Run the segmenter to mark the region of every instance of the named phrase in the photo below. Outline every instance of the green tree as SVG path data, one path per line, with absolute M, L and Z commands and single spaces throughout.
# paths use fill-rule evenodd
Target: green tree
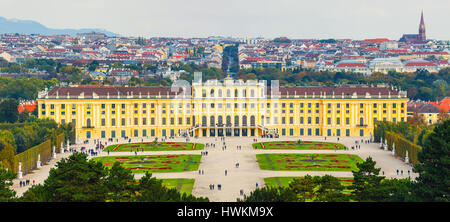
M 312 177 L 311 175 L 307 175 L 301 179 L 294 179 L 294 181 L 289 184 L 289 188 L 296 194 L 297 200 L 298 201 L 303 202 L 307 201 L 311 201 L 315 198 L 316 194 L 315 192 L 317 187 L 319 183 L 319 178 L 318 176 Z
M 12 180 L 15 179 L 16 176 L 12 170 L 8 169 L 8 170 L 3 166 L 1 162 L 0 163 L 0 202 L 6 202 L 14 200 L 14 199 L 16 192 L 10 189 L 9 187 L 13 184 Z
M 450 177 L 450 119 L 436 126 L 431 134 L 426 139 L 422 151 L 418 155 L 418 159 L 419 163 L 415 166 L 414 171 L 420 174 L 416 179 L 417 182 L 414 187 L 414 191 L 419 201 L 434 201 L 445 202 L 449 201 Z
M 34 200 L 40 197 L 46 199 L 38 201 L 65 202 L 100 202 L 105 201 L 107 190 L 104 185 L 107 172 L 101 162 L 97 162 L 93 160 L 87 160 L 87 154 L 80 153 L 76 153 L 66 158 L 62 159 L 56 164 L 56 168 L 52 168 L 50 171 L 49 177 L 45 180 L 42 188 L 32 189 L 24 193 L 24 198 L 28 200 Z M 36 191 L 43 192 L 43 193 L 37 195 Z
M 384 197 L 380 197 L 379 193 L 379 189 L 381 182 L 384 178 L 383 176 L 378 176 L 379 174 L 380 168 L 375 168 L 376 162 L 371 159 L 373 158 L 369 157 L 362 163 L 357 163 L 357 168 L 360 169 L 356 171 L 352 171 L 354 179 L 354 181 L 350 189 L 354 189 L 351 194 L 353 199 L 359 201 L 379 201 L 384 199 Z
M 4 101 L 0 103 L 0 122 L 8 122 L 12 123 L 17 121 L 18 119 L 18 106 L 19 104 L 17 100 L 13 98 L 7 98 L 9 99 L 5 99 Z
M 121 167 L 119 162 L 115 162 L 113 166 L 109 171 L 109 173 L 105 180 L 105 185 L 108 191 L 107 199 L 111 201 L 132 201 L 134 197 L 135 193 L 134 185 L 128 183 L 134 182 L 134 175 L 128 170 L 126 170 L 122 167 Z
M 0 151 L 0 162 L 4 168 L 6 168 L 12 171 L 13 171 L 15 159 L 14 161 L 15 154 L 13 145 L 7 144 L 6 144 L 4 148 Z
M 344 194 L 343 190 L 344 192 L 345 187 L 340 183 L 339 179 L 330 175 L 324 175 L 326 176 L 319 177 L 318 180 L 318 187 L 316 192 L 316 196 L 314 201 L 327 202 L 345 202 L 349 200 L 348 196 Z

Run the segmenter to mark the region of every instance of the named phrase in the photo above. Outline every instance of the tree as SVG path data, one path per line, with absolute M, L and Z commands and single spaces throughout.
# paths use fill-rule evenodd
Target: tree
M 0 202 L 6 202 L 11 201 L 14 199 L 16 192 L 8 188 L 13 184 L 12 180 L 15 179 L 16 175 L 14 173 L 9 167 L 8 171 L 0 162 Z
M 318 187 L 316 193 L 315 201 L 326 202 L 342 202 L 347 201 L 349 200 L 348 196 L 343 193 L 345 187 L 340 183 L 339 179 L 330 175 L 324 175 L 326 176 L 319 177 L 318 180 Z
M 15 141 L 14 135 L 11 132 L 10 130 L 0 130 L 0 151 L 8 144 L 13 145 L 14 147 Z
M 134 182 L 134 175 L 128 169 L 128 171 L 121 167 L 119 162 L 115 162 L 113 166 L 109 171 L 109 173 L 105 180 L 105 185 L 108 191 L 107 199 L 111 201 L 132 201 L 134 197 L 135 193 L 135 189 L 131 183 Z
M 318 185 L 318 180 L 319 180 L 318 176 L 313 177 L 310 175 L 306 175 L 304 178 L 300 179 L 294 179 L 294 181 L 289 184 L 289 188 L 296 194 L 297 201 L 305 202 L 306 201 L 311 201 L 315 198 L 316 194 L 315 193 L 315 189 Z
M 0 163 L 2 163 L 3 167 L 13 171 L 14 165 L 14 157 L 15 155 L 14 148 L 12 145 L 8 144 L 6 144 L 4 148 L 0 152 Z
M 418 157 L 418 163 L 413 170 L 420 174 L 416 179 L 417 182 L 414 187 L 414 191 L 419 201 L 449 201 L 450 194 L 449 190 L 450 178 L 450 119 L 436 126 L 431 134 L 427 137 L 423 146 L 422 152 L 419 152 Z
M 450 118 L 449 114 L 442 109 L 440 109 L 438 116 L 438 123 L 441 123 L 449 119 Z
M 99 65 L 99 62 L 97 60 L 93 60 L 89 65 L 88 70 L 92 72 L 96 70 Z
M 4 101 L 0 103 L 0 122 L 7 122 L 12 123 L 17 121 L 18 119 L 18 106 L 19 104 L 17 100 L 13 98 L 7 98 L 9 99 L 5 99 Z
M 378 188 L 380 187 L 381 181 L 385 178 L 382 176 L 378 176 L 379 174 L 380 168 L 375 168 L 376 162 L 371 159 L 373 158 L 369 157 L 362 163 L 357 163 L 357 168 L 360 169 L 356 171 L 352 171 L 354 179 L 354 183 L 349 188 L 353 190 L 351 194 L 353 199 L 359 201 L 379 201 L 384 199 L 384 197 L 380 197 Z
M 98 202 L 105 201 L 107 194 L 107 190 L 104 185 L 107 172 L 101 162 L 97 162 L 93 160 L 87 160 L 87 154 L 79 153 L 75 153 L 68 157 L 61 160 L 56 164 L 56 168 L 50 169 L 49 177 L 45 180 L 42 188 L 31 189 L 24 193 L 24 199 L 29 200 L 35 200 L 36 197 L 40 201 L 63 202 Z M 38 191 L 43 193 L 38 194 Z M 45 198 L 43 200 L 38 198 Z

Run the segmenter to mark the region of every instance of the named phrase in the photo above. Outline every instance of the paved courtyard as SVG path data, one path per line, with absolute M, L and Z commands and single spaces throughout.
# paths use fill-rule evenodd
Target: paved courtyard
M 346 153 L 359 155 L 364 160 L 370 156 L 377 162 L 376 168 L 381 168 L 380 175 L 383 170 L 384 174 L 387 178 L 404 178 L 408 177 L 407 171 L 410 170 L 412 179 L 419 175 L 412 172 L 412 166 L 393 156 L 390 151 L 385 151 L 379 148 L 379 143 L 362 144 L 359 150 L 260 150 L 252 149 L 253 137 L 227 137 L 224 142 L 219 138 L 200 138 L 196 139 L 192 138 L 190 142 L 203 143 L 214 143 L 215 147 L 207 146 L 204 150 L 190 151 L 158 151 L 138 152 L 138 155 L 190 154 L 201 154 L 201 152 L 207 151 L 209 155 L 202 157 L 199 169 L 205 171 L 201 176 L 197 171 L 173 173 L 152 173 L 157 178 L 191 178 L 196 180 L 193 188 L 192 195 L 200 197 L 208 197 L 211 201 L 232 202 L 241 197 L 240 192 L 241 188 L 247 195 L 256 188 L 256 183 L 258 183 L 259 187 L 264 186 L 264 178 L 268 177 L 301 176 L 308 174 L 321 176 L 327 174 L 339 177 L 352 177 L 352 172 L 322 171 L 278 171 L 260 170 L 259 166 L 256 159 L 256 154 L 279 153 L 295 154 L 300 153 L 328 153 L 333 154 Z M 71 154 L 67 152 L 62 154 L 57 154 L 57 158 L 52 160 L 49 164 L 24 176 L 21 180 L 35 180 L 37 184 L 41 184 L 48 177 L 50 168 L 54 166 L 56 162 L 63 158 L 67 157 Z M 258 142 L 273 141 L 292 141 L 300 139 L 304 141 L 325 141 L 323 137 L 282 137 L 277 139 L 257 138 Z M 356 140 L 361 140 L 361 137 L 341 137 L 339 142 L 335 137 L 327 137 L 326 142 L 338 142 L 350 147 L 354 145 Z M 17 195 L 21 196 L 30 186 L 24 187 L 19 187 L 19 178 L 14 181 L 13 189 L 17 191 Z M 79 150 L 81 147 L 94 148 L 94 144 L 91 140 L 89 144 L 79 144 L 70 147 Z M 109 155 L 134 155 L 134 153 L 122 152 L 110 152 Z M 184 142 L 184 138 L 167 139 L 167 141 Z M 108 152 L 100 152 L 98 156 L 107 156 Z M 397 170 L 403 170 L 403 175 L 397 175 Z M 153 141 L 153 138 L 148 138 L 143 140 L 146 142 Z M 144 174 L 135 174 L 135 178 L 140 178 Z M 135 139 L 131 142 L 141 142 L 143 139 Z M 125 143 L 129 141 L 119 139 L 119 143 Z M 214 190 L 210 190 L 209 185 L 214 184 Z M 222 186 L 221 190 L 216 189 L 218 184 Z M 221 149 L 225 141 L 226 150 Z M 236 148 L 239 144 L 243 148 L 239 150 Z M 240 164 L 236 169 L 236 163 Z M 117 142 L 107 144 L 116 144 Z M 227 169 L 227 175 L 224 174 Z

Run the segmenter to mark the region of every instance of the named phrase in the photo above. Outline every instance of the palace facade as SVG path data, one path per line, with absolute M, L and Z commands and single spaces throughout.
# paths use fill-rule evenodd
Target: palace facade
M 274 81 L 269 88 L 264 81 L 250 80 L 246 81 L 227 78 L 221 81 L 217 80 L 199 81 L 193 82 L 192 86 L 178 87 L 135 87 L 113 86 L 79 86 L 55 87 L 48 91 L 40 93 L 38 101 L 39 117 L 55 119 L 59 123 L 71 123 L 75 125 L 77 139 L 98 138 L 179 136 L 185 135 L 205 137 L 226 136 L 234 136 L 245 137 L 266 134 L 277 134 L 281 136 L 356 136 L 370 137 L 373 135 L 374 126 L 377 121 L 407 121 L 407 99 L 405 91 L 399 91 L 392 88 L 360 85 L 346 85 L 327 87 L 278 87 Z

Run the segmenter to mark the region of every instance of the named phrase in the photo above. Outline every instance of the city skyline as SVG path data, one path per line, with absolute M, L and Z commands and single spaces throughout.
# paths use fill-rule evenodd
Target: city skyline
M 319 3 L 312 2 L 274 1 L 251 1 L 240 2 L 232 0 L 224 4 L 201 0 L 187 2 L 175 0 L 165 2 L 157 1 L 147 2 L 139 0 L 130 0 L 128 5 L 122 5 L 117 1 L 113 0 L 107 1 L 102 0 L 86 1 L 64 1 L 45 0 L 37 2 L 28 0 L 17 1 L 5 0 L 5 8 L 18 9 L 22 10 L 5 10 L 1 16 L 10 19 L 33 20 L 51 28 L 100 28 L 126 36 L 159 37 L 200 37 L 217 36 L 249 38 L 259 37 L 272 38 L 283 36 L 296 39 L 305 39 L 348 38 L 352 39 L 385 38 L 398 41 L 404 33 L 418 33 L 418 25 L 420 21 L 420 14 L 422 10 L 427 28 L 427 35 L 429 39 L 450 40 L 450 31 L 439 28 L 448 26 L 449 16 L 446 12 L 450 3 L 441 0 L 429 1 L 425 4 L 421 1 L 397 1 L 393 2 L 383 1 L 374 2 L 370 1 L 323 1 Z

